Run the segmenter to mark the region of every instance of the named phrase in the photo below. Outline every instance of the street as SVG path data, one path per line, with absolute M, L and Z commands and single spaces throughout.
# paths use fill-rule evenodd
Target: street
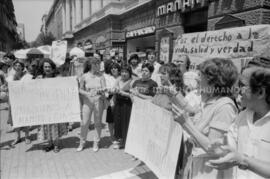
M 100 144 L 100 150 L 96 153 L 92 151 L 93 129 L 88 134 L 88 142 L 86 146 L 86 149 L 81 152 L 76 152 L 76 148 L 78 147 L 79 139 L 78 137 L 79 125 L 74 125 L 75 129 L 66 136 L 61 139 L 61 150 L 58 154 L 52 151 L 47 153 L 42 150 L 43 143 L 36 140 L 37 136 L 36 134 L 37 130 L 36 128 L 31 129 L 30 135 L 32 142 L 30 145 L 26 145 L 24 141 L 24 135 L 22 131 L 22 142 L 18 144 L 13 148 L 11 144 L 14 138 L 14 133 L 10 131 L 13 129 L 7 123 L 8 113 L 6 108 L 7 104 L 1 104 L 0 108 L 1 130 L 0 144 L 1 148 L 0 152 L 1 156 L 1 179 L 45 179 L 49 178 L 54 179 L 73 179 L 96 178 L 100 179 L 111 178 L 119 179 L 124 178 L 128 178 L 133 179 L 137 178 L 146 179 L 153 179 L 157 178 L 144 163 L 138 160 L 134 160 L 132 156 L 125 153 L 123 149 L 119 150 L 114 150 L 109 139 L 109 133 L 107 128 L 107 124 L 103 122 L 104 126 L 102 133 L 103 137 Z M 106 119 L 103 116 L 103 121 Z

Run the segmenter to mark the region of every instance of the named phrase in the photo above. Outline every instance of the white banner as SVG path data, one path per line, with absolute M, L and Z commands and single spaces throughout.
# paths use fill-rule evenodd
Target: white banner
M 57 66 L 58 67 L 62 65 L 63 64 L 64 64 L 66 56 L 67 50 L 67 41 L 53 41 L 52 44 L 51 56 L 52 60 Z
M 158 178 L 165 179 L 173 179 L 175 174 L 182 136 L 182 130 L 181 126 L 174 121 L 171 112 L 168 111 L 153 104 L 149 101 L 143 100 L 138 98 L 134 98 L 127 139 L 125 149 L 126 152 L 138 158 L 147 164 L 148 167 L 156 174 Z
M 238 60 L 244 59 L 248 59 L 255 56 L 262 55 L 260 56 L 270 57 L 270 25 L 256 25 L 252 26 L 249 26 L 233 28 L 219 30 L 194 33 L 183 34 L 179 36 L 175 42 L 174 50 L 173 55 L 173 60 L 184 54 L 188 55 L 191 61 L 191 67 L 194 68 L 203 61 L 207 59 L 216 57 L 221 58 L 228 58 L 233 60 L 238 65 L 242 63 Z M 241 69 L 241 66 L 237 66 L 237 67 Z
M 31 126 L 36 125 L 59 123 L 72 122 L 80 122 L 80 107 L 78 89 L 78 83 L 75 77 L 67 77 L 63 78 L 41 79 L 31 80 L 26 82 L 16 81 L 11 82 L 8 84 L 13 124 L 13 127 Z

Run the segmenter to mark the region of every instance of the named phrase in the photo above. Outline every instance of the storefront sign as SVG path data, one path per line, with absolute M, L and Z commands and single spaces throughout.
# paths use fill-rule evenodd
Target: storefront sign
M 269 53 L 270 49 L 270 25 L 255 25 L 253 26 L 249 26 L 210 31 L 194 33 L 183 34 L 178 37 L 175 43 L 172 62 L 173 61 L 183 55 L 188 55 L 191 61 L 191 66 L 194 68 L 203 61 L 210 58 L 221 58 L 232 59 L 237 66 L 239 70 L 243 67 L 238 65 L 242 64 L 241 59 L 245 59 L 250 58 L 256 56 L 261 56 L 270 57 Z
M 147 27 L 131 31 L 130 31 L 126 33 L 126 38 L 130 38 L 144 35 L 151 34 L 155 32 L 155 26 L 150 26 L 148 27 Z
M 103 36 L 99 36 L 96 40 L 95 44 L 96 48 L 100 49 L 101 48 L 105 48 L 106 44 L 105 46 L 106 38 Z
M 163 37 L 162 39 L 161 37 L 160 44 L 160 60 L 164 62 L 164 63 L 168 63 L 169 61 L 169 52 L 170 42 L 170 38 L 168 37 Z
M 201 5 L 203 0 L 175 0 L 175 1 L 167 3 L 167 4 L 162 5 L 157 8 L 157 16 L 159 16 L 174 12 L 178 11 L 182 11 L 182 12 L 186 10 L 187 9 L 193 8 L 197 5 Z

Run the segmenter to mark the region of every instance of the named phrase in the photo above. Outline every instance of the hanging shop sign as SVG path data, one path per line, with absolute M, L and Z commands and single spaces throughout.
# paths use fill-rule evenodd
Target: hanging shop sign
M 96 39 L 95 46 L 95 47 L 99 49 L 104 48 L 105 48 L 106 44 L 105 46 L 106 40 L 107 39 L 103 36 L 100 36 Z
M 205 2 L 205 0 L 177 0 L 164 4 L 160 6 L 158 6 L 157 11 L 157 16 L 161 16 L 164 15 L 178 11 L 185 12 L 186 10 L 190 10 L 195 8 L 199 6 L 200 7 L 204 6 Z
M 147 27 L 131 31 L 127 32 L 126 34 L 126 38 L 131 38 L 145 35 L 154 33 L 155 31 L 155 26 L 150 26 L 148 27 Z
M 160 41 L 160 60 L 164 62 L 164 63 L 168 63 L 169 62 L 170 42 L 170 37 L 162 37 Z

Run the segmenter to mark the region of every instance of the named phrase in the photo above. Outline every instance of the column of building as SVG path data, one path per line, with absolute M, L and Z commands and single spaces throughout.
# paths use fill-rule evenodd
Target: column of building
M 66 0 L 63 0 L 62 3 L 62 30 L 64 35 L 66 31 L 66 15 L 65 11 L 66 7 L 65 6 Z
M 66 11 L 64 12 L 66 12 L 65 16 L 66 26 L 66 32 L 72 31 L 71 30 L 71 24 L 70 19 L 71 21 L 70 14 L 71 16 L 70 9 L 71 9 L 70 6 L 71 8 L 70 0 L 66 0 L 65 7 Z
M 91 6 L 90 0 L 83 0 L 83 20 L 89 17 L 90 17 L 91 11 L 90 12 Z
M 82 20 L 82 0 L 74 0 L 75 2 L 75 8 L 76 14 L 75 12 L 76 19 L 75 23 L 76 25 L 80 23 Z
M 75 29 L 76 23 L 76 12 L 75 1 L 77 0 L 71 0 L 71 25 L 72 23 L 71 30 L 73 31 Z

